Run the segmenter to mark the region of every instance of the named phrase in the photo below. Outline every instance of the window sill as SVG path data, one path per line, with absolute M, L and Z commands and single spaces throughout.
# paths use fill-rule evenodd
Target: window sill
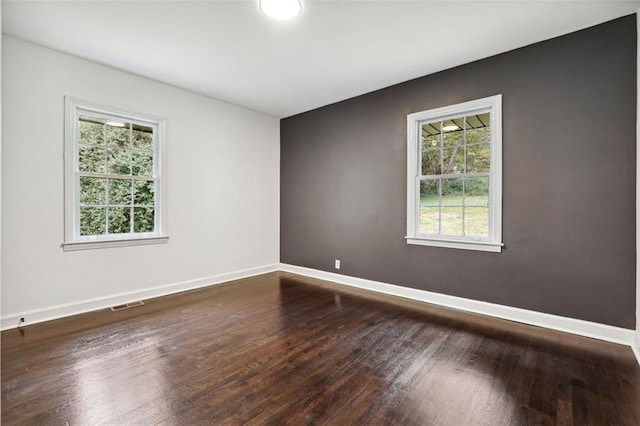
M 448 248 L 480 251 L 500 253 L 504 244 L 498 243 L 499 244 L 489 242 L 449 240 L 441 239 L 430 239 L 406 236 L 407 244 L 428 246 Z
M 168 236 L 164 236 L 160 237 L 147 237 L 131 239 L 113 240 L 83 241 L 64 243 L 61 245 L 64 251 L 72 251 L 105 248 L 110 248 L 142 245 L 163 244 L 168 242 L 169 238 Z

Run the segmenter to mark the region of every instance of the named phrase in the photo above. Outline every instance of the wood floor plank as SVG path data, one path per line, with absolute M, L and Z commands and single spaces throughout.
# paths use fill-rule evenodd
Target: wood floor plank
M 286 273 L 272 273 L 231 283 L 146 301 L 144 306 L 119 312 L 99 311 L 2 332 L 2 423 L 8 425 L 155 425 L 351 425 L 590 425 L 640 425 L 640 369 L 630 349 L 623 346 L 344 287 Z

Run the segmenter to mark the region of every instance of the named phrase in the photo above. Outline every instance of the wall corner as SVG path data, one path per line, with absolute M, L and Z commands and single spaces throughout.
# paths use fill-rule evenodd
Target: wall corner
M 636 37 L 637 61 L 636 74 L 637 72 L 636 95 L 636 100 L 637 104 L 636 109 L 636 196 L 636 325 L 635 338 L 633 344 L 633 350 L 640 364 L 640 146 L 638 142 L 640 139 L 640 97 L 638 94 L 638 87 L 640 87 L 640 18 L 640 9 L 639 7 L 636 17 L 637 32 Z

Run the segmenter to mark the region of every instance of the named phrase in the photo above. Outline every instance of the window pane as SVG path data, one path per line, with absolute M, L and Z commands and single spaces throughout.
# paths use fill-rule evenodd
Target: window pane
M 489 144 L 481 144 L 479 145 L 474 145 L 466 147 L 467 155 L 467 173 L 476 172 L 490 172 L 490 153 Z
M 153 129 L 149 127 L 137 125 L 134 124 L 132 133 L 133 139 L 133 147 L 136 149 L 152 151 L 153 149 Z
M 80 177 L 80 205 L 104 205 L 106 202 L 106 179 L 100 178 L 84 177 Z
M 95 173 L 105 173 L 105 150 L 99 147 L 83 146 L 78 147 L 79 162 L 78 166 L 80 172 Z
M 131 208 L 118 208 L 114 207 L 108 209 L 109 225 L 109 233 L 114 234 L 131 233 Z
M 439 234 L 439 207 L 420 207 L 419 230 L 420 234 Z
M 435 135 L 433 135 L 424 137 L 422 141 L 422 147 L 423 151 L 427 149 L 430 149 L 439 148 L 439 134 Z
M 155 227 L 154 224 L 154 208 L 146 208 L 134 207 L 134 232 L 153 232 Z
M 124 179 L 109 179 L 109 205 L 130 205 L 132 198 L 132 181 Z
M 435 179 L 433 180 L 424 180 L 420 182 L 420 203 L 423 205 L 439 205 L 438 187 L 439 179 Z
M 477 129 L 471 129 L 467 130 L 466 137 L 466 143 L 469 144 L 486 143 L 490 143 L 490 130 L 487 128 L 481 128 Z
M 91 235 L 103 235 L 105 232 L 106 217 L 104 208 L 80 208 L 80 235 L 84 236 Z
M 466 117 L 467 123 L 467 130 L 466 134 L 467 144 L 482 143 L 490 143 L 490 116 L 488 112 L 483 114 L 474 115 Z
M 113 145 L 120 148 L 126 148 L 130 147 L 130 123 L 121 123 L 124 127 L 109 125 L 110 122 L 107 122 L 106 130 L 107 142 L 109 145 Z
M 443 149 L 443 165 L 444 169 L 443 174 L 449 174 L 464 173 L 464 147 L 458 146 L 453 148 Z
M 134 152 L 132 155 L 132 162 L 133 164 L 132 169 L 133 175 L 138 176 L 142 176 L 153 177 L 153 153 L 142 153 Z
M 433 135 L 438 137 L 438 142 L 439 140 L 439 136 L 441 132 L 440 120 L 435 122 L 431 122 L 421 123 L 421 127 L 423 135 L 424 136 Z M 438 144 L 439 146 L 439 141 Z
M 422 175 L 425 176 L 440 174 L 440 148 L 433 149 L 423 150 L 422 155 Z
M 489 211 L 488 207 L 465 207 L 465 234 L 471 236 L 483 237 L 489 235 Z
M 480 206 L 484 207 L 489 205 L 489 177 L 479 177 L 477 178 L 469 178 L 465 179 L 465 206 Z
M 100 119 L 92 117 L 84 116 L 80 116 L 78 124 L 79 126 L 80 142 L 88 144 L 104 144 L 104 125 L 100 121 Z
M 463 178 L 455 178 L 453 179 L 442 179 L 441 195 L 442 205 L 457 206 L 462 206 L 463 190 Z
M 443 147 L 453 147 L 464 143 L 463 133 L 462 128 L 458 126 L 462 124 L 462 120 L 457 120 L 458 124 L 450 120 L 444 122 L 443 132 Z
M 462 236 L 462 207 L 442 207 L 441 222 L 441 234 L 445 235 Z
M 131 175 L 131 167 L 130 160 L 131 152 L 124 150 L 109 149 L 107 153 L 107 172 L 112 174 L 127 175 Z
M 139 205 L 154 205 L 155 185 L 154 181 L 134 181 L 134 204 Z

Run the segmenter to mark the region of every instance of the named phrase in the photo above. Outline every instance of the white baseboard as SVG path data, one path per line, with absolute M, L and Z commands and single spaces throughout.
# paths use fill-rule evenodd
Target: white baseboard
M 639 364 L 640 364 L 640 330 L 636 330 L 635 338 L 631 345 L 631 347 Z
M 381 293 L 415 300 L 475 313 L 555 330 L 630 346 L 632 346 L 640 363 L 640 354 L 637 347 L 634 330 L 611 326 L 587 321 L 502 305 L 447 295 L 354 277 L 287 264 L 280 264 L 280 270 L 288 272 Z
M 226 273 L 156 287 L 98 298 L 86 300 L 74 303 L 55 306 L 43 309 L 27 311 L 2 316 L 0 326 L 2 330 L 17 328 L 20 318 L 25 318 L 23 325 L 28 325 L 60 318 L 105 308 L 112 306 L 171 294 L 218 284 L 262 274 L 277 271 L 279 268 L 278 264 L 273 264 Z

